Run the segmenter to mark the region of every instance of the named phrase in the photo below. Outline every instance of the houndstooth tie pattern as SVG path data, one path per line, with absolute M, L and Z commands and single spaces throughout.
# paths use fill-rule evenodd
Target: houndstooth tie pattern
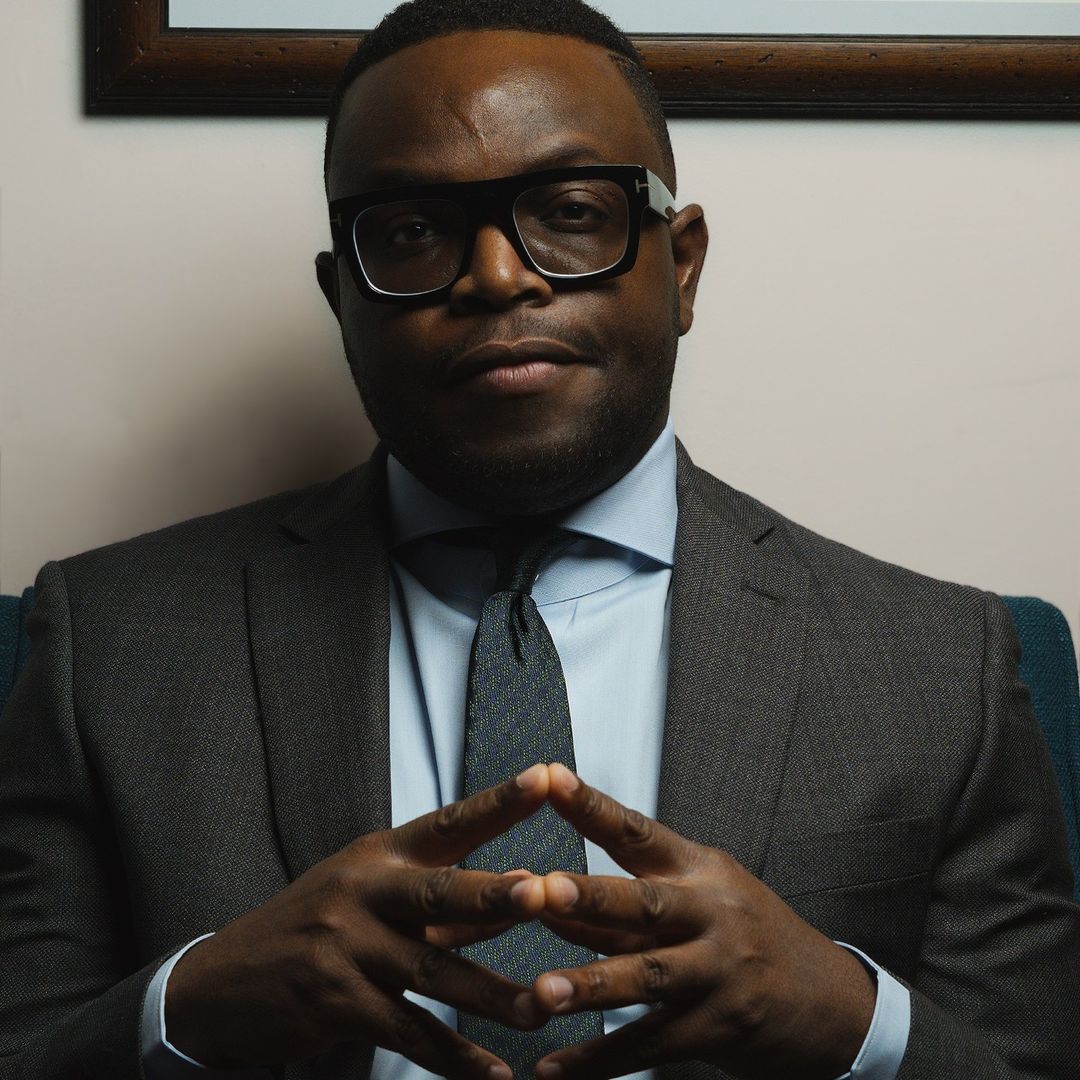
M 472 647 L 466 705 L 464 792 L 466 796 L 509 779 L 536 763 L 560 762 L 575 769 L 570 713 L 560 658 L 530 591 L 541 568 L 574 539 L 567 532 L 551 529 L 530 538 L 508 531 L 496 535 L 497 578 L 495 591 L 484 604 Z M 536 814 L 483 845 L 461 862 L 463 867 L 502 873 L 522 867 L 540 875 L 556 870 L 586 873 L 584 841 L 547 803 Z M 534 1063 L 550 1052 L 603 1034 L 602 1014 L 590 1012 L 553 1018 L 539 1031 L 521 1032 L 473 1015 L 459 1013 L 458 1028 L 463 1035 L 501 1057 L 513 1070 L 515 1080 L 532 1079 Z M 517 925 L 497 937 L 462 949 L 466 956 L 527 986 L 545 971 L 579 966 L 596 959 L 595 952 L 566 942 L 537 921 Z

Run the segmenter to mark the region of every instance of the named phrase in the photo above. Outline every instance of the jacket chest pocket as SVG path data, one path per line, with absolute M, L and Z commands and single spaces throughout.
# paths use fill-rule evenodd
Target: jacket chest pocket
M 854 828 L 808 836 L 776 837 L 764 880 L 804 919 L 830 938 L 858 947 L 877 962 L 901 977 L 911 977 L 918 955 L 928 900 L 933 846 L 933 819 L 927 816 L 868 823 Z

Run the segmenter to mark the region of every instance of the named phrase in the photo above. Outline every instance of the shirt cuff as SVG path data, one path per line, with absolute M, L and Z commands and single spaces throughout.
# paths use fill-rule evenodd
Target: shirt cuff
M 165 1021 L 165 995 L 169 976 L 178 961 L 192 947 L 213 934 L 205 934 L 190 942 L 168 959 L 156 972 L 148 988 L 143 1008 L 141 1024 L 141 1053 L 145 1080 L 261 1080 L 268 1080 L 272 1074 L 265 1069 L 222 1070 L 206 1067 L 168 1042 Z
M 907 988 L 860 950 L 843 942 L 835 942 L 856 956 L 876 980 L 878 991 L 869 1031 L 850 1071 L 838 1080 L 896 1080 L 906 1050 L 911 1020 L 910 993 Z

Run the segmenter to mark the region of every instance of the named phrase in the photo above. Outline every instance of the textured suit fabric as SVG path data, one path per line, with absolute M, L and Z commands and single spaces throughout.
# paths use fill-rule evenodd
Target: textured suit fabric
M 387 551 L 381 527 L 378 462 L 329 484 L 191 522 L 43 568 L 29 628 L 35 647 L 0 724 L 0 1079 L 64 1077 L 123 1080 L 139 1076 L 138 1031 L 143 994 L 159 962 L 183 943 L 249 910 L 357 835 L 389 824 Z M 658 817 L 687 836 L 728 850 L 822 932 L 862 948 L 912 987 L 912 1028 L 900 1077 L 1080 1078 L 1075 1044 L 1080 1014 L 1080 910 L 1073 902 L 1059 797 L 1026 692 L 1017 679 L 1015 632 L 999 598 L 892 567 L 815 535 L 693 467 L 681 451 L 678 477 L 679 523 L 672 587 L 671 659 Z M 373 1049 L 356 1043 L 282 1071 L 287 1080 L 365 1076 Z M 688 1063 L 663 1069 L 664 1078 L 718 1077 L 710 1066 Z

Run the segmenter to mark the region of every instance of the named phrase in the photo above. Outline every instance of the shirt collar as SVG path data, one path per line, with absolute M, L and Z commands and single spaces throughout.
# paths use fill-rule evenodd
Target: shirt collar
M 558 524 L 566 529 L 642 554 L 661 564 L 673 566 L 677 515 L 676 488 L 676 453 L 673 427 L 670 415 L 663 430 L 636 466 L 613 485 L 568 512 Z M 420 482 L 392 454 L 387 457 L 387 486 L 393 547 L 427 536 L 455 529 L 492 524 L 491 518 L 445 499 Z

